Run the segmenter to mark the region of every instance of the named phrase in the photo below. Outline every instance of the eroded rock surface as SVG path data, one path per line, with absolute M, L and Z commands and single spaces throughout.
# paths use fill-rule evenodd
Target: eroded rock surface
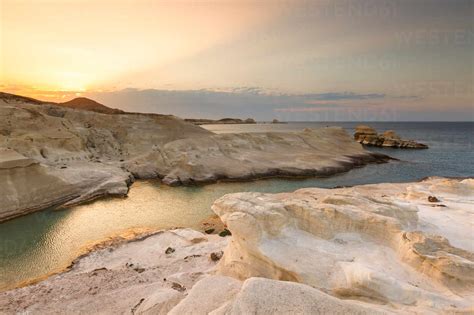
M 128 186 L 131 181 L 130 174 L 118 168 L 107 165 L 98 166 L 94 163 L 77 162 L 63 166 L 57 166 L 40 163 L 36 160 L 24 156 L 12 150 L 0 148 L 0 181 L 2 185 L 2 193 L 0 197 L 0 221 L 61 204 L 67 205 L 90 200 L 102 195 L 117 195 L 122 196 L 128 194 Z
M 294 133 L 216 134 L 172 116 L 152 114 L 108 114 L 72 109 L 21 98 L 4 98 L 0 96 L 0 182 L 5 183 L 3 189 L 8 193 L 0 194 L 0 221 L 59 204 L 80 202 L 104 195 L 124 195 L 134 178 L 162 178 L 164 183 L 171 185 L 183 185 L 212 182 L 222 179 L 248 179 L 272 176 L 300 176 L 329 175 L 368 163 L 386 161 L 388 157 L 367 152 L 340 128 L 327 128 Z
M 302 189 L 292 193 L 277 194 L 243 193 L 227 195 L 216 201 L 213 208 L 232 233 L 232 239 L 219 265 L 219 269 L 222 274 L 244 280 L 253 277 L 259 277 L 303 283 L 339 299 L 360 302 L 389 312 L 469 312 L 474 310 L 474 225 L 474 179 L 457 180 L 433 178 L 419 183 L 370 185 L 336 189 Z M 429 202 L 427 197 L 435 195 L 439 200 L 438 205 Z
M 143 239 L 90 253 L 76 262 L 70 271 L 52 277 L 35 285 L 0 293 L 0 313 L 58 314 L 62 313 L 75 314 L 95 313 L 108 314 L 395 314 L 471 314 L 474 310 L 473 222 L 474 216 L 474 179 L 463 180 L 432 178 L 418 183 L 365 185 L 350 188 L 328 189 L 309 188 L 283 194 L 240 193 L 227 195 L 216 201 L 213 208 L 232 232 L 231 236 L 210 235 L 187 229 L 166 231 Z M 223 250 L 225 255 L 217 263 L 210 255 Z M 437 196 L 438 202 L 428 202 L 428 196 Z M 169 247 L 175 251 L 166 253 Z
M 0 314 L 13 314 L 26 312 L 30 314 L 166 314 L 186 296 L 195 283 L 205 276 L 214 268 L 216 263 L 209 258 L 209 253 L 224 249 L 229 239 L 213 235 L 208 235 L 189 229 L 179 229 L 177 230 L 165 231 L 149 237 L 91 253 L 80 259 L 74 264 L 72 270 L 49 278 L 37 284 L 0 293 Z M 170 254 L 164 253 L 169 246 L 176 250 Z
M 417 142 L 413 140 L 404 140 L 392 130 L 385 131 L 383 134 L 378 134 L 376 130 L 371 127 L 363 125 L 358 125 L 354 134 L 354 139 L 358 142 L 362 144 L 370 146 L 385 147 L 397 148 L 418 149 L 426 149 L 429 147 L 427 145 Z

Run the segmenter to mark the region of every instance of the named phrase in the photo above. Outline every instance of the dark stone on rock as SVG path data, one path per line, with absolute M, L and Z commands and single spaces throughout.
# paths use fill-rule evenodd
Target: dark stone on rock
M 429 202 L 440 202 L 440 201 L 437 197 L 433 196 L 429 196 L 428 199 Z
M 175 249 L 171 247 L 168 247 L 165 252 L 165 254 L 170 254 L 176 251 L 175 250 Z
M 207 234 L 211 234 L 216 230 L 213 228 L 209 229 L 206 229 L 205 232 Z
M 141 273 L 145 271 L 145 269 L 144 268 L 136 267 L 132 269 L 139 273 Z
M 180 292 L 184 292 L 186 289 L 185 287 L 178 283 L 174 282 L 172 284 L 172 289 L 173 289 Z
M 98 268 L 93 270 L 91 274 L 91 276 L 95 276 L 99 273 L 97 272 L 106 271 L 108 270 L 108 269 L 104 267 L 100 268 Z
M 210 257 L 212 261 L 218 261 L 222 258 L 223 254 L 223 251 L 218 251 L 220 252 L 214 252 L 210 254 Z
M 225 229 L 219 233 L 219 236 L 224 237 L 232 235 L 230 231 L 227 229 Z

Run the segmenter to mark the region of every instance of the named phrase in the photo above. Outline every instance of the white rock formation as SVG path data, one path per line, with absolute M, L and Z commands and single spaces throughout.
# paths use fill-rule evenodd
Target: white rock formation
M 208 314 L 224 306 L 229 304 L 229 301 L 233 300 L 240 290 L 242 285 L 241 281 L 230 277 L 218 276 L 207 276 L 195 284 L 185 299 L 180 302 L 177 306 L 172 309 L 169 315 L 194 314 Z
M 0 182 L 5 183 L 6 194 L 0 194 L 0 221 L 55 205 L 78 202 L 109 194 L 125 195 L 133 178 L 162 178 L 165 184 L 176 185 L 215 181 L 219 179 L 246 179 L 271 176 L 295 176 L 328 175 L 347 170 L 357 165 L 388 160 L 386 156 L 375 155 L 366 151 L 349 137 L 341 128 L 332 128 L 294 133 L 228 134 L 217 135 L 173 116 L 150 114 L 106 114 L 71 109 L 53 105 L 28 103 L 0 98 Z
M 163 232 L 147 238 L 94 252 L 77 261 L 71 270 L 31 286 L 0 293 L 0 313 L 67 314 L 99 313 L 109 314 L 269 314 L 471 314 L 474 310 L 474 267 L 473 262 L 474 180 L 432 178 L 418 183 L 368 185 L 336 189 L 302 189 L 293 193 L 275 194 L 245 193 L 227 195 L 216 201 L 213 208 L 232 232 L 231 238 L 204 234 L 188 229 Z M 224 255 L 217 266 L 209 254 L 223 251 Z
M 187 184 L 193 182 L 210 182 L 220 179 L 246 179 L 276 176 L 296 176 L 329 175 L 348 170 L 357 165 L 375 162 L 383 161 L 385 157 L 375 155 L 363 150 L 361 146 L 353 141 L 342 128 L 334 127 L 315 130 L 308 129 L 302 132 L 288 133 L 269 132 L 262 133 L 222 134 L 205 137 L 178 140 L 165 144 L 162 151 L 166 157 L 166 163 L 171 166 L 163 180 L 167 184 Z
M 28 158 L 12 150 L 0 148 L 0 181 L 2 185 L 2 193 L 0 197 L 0 221 L 60 204 L 66 205 L 90 200 L 102 195 L 126 195 L 131 178 L 130 174 L 118 168 L 107 165 L 98 166 L 91 163 L 79 162 L 70 165 L 66 168 L 56 167 L 40 163 L 34 159 Z
M 219 267 L 222 274 L 242 279 L 260 277 L 304 283 L 338 298 L 363 302 L 373 305 L 380 304 L 380 309 L 388 311 L 415 312 L 468 312 L 474 310 L 474 247 L 474 183 L 474 179 L 456 180 L 435 178 L 414 184 L 379 184 L 337 189 L 302 189 L 293 193 L 279 194 L 243 193 L 227 195 L 216 201 L 213 208 L 232 233 L 232 240 L 224 255 Z M 429 196 L 436 196 L 441 202 L 433 203 L 428 201 Z
M 347 302 L 324 293 L 307 285 L 292 282 L 253 277 L 242 282 L 230 277 L 216 276 L 208 276 L 197 283 L 180 303 L 170 311 L 169 315 L 186 314 L 204 315 L 232 314 L 236 315 L 243 314 L 383 314 L 383 312 L 371 305 L 362 305 L 362 303 Z

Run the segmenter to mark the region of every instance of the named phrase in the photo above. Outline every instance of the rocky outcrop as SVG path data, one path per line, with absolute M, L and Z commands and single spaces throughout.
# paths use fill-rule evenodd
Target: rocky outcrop
M 105 165 L 100 166 L 89 163 L 78 162 L 68 166 L 53 166 L 42 164 L 35 160 L 23 156 L 15 151 L 0 148 L 0 181 L 2 185 L 2 194 L 0 198 L 0 221 L 61 204 L 70 205 L 91 200 L 100 196 L 109 195 L 123 196 L 127 194 L 131 178 L 130 174 L 118 168 Z
M 383 134 L 378 134 L 375 129 L 365 125 L 361 125 L 356 127 L 354 138 L 359 143 L 370 146 L 385 147 L 397 148 L 418 149 L 426 149 L 429 147 L 427 145 L 410 140 L 403 140 L 392 130 L 385 131 Z
M 242 193 L 227 195 L 216 201 L 213 208 L 233 234 L 226 237 L 184 229 L 162 232 L 142 239 L 93 252 L 76 261 L 69 272 L 54 276 L 35 285 L 0 293 L 0 313 L 58 314 L 65 312 L 69 314 L 99 313 L 104 314 L 130 313 L 137 314 L 413 314 L 470 314 L 474 309 L 474 249 L 472 238 L 474 179 L 458 179 L 432 178 L 416 183 L 364 185 L 349 188 L 327 189 L 309 188 L 283 194 Z M 212 253 L 225 252 L 221 259 L 212 259 Z M 428 202 L 429 196 L 437 196 L 438 202 Z
M 8 102 L 0 100 L 0 180 L 4 193 L 0 194 L 0 221 L 57 205 L 77 203 L 105 195 L 125 195 L 133 178 L 131 172 L 123 166 L 127 162 L 136 165 L 133 159 L 156 152 L 156 147 L 181 138 L 212 134 L 207 131 L 170 116 L 132 114 L 128 115 L 109 115 L 86 111 L 73 110 L 53 105 L 24 103 L 23 100 L 8 99 Z
M 327 128 L 294 133 L 216 134 L 172 116 L 167 115 L 130 113 L 115 115 L 72 109 L 45 103 L 36 103 L 20 97 L 0 98 L 0 133 L 1 163 L 9 167 L 0 168 L 0 180 L 9 194 L 0 194 L 0 221 L 44 208 L 69 202 L 74 203 L 104 195 L 126 194 L 127 187 L 134 178 L 162 178 L 165 184 L 180 185 L 214 182 L 218 180 L 243 180 L 273 176 L 302 176 L 329 175 L 347 170 L 367 163 L 387 161 L 388 157 L 367 152 L 340 128 Z M 28 161 L 25 166 L 11 167 L 18 159 Z
M 167 168 L 155 170 L 157 173 L 164 174 L 163 182 L 170 185 L 185 185 L 200 182 L 214 182 L 221 179 L 238 180 L 244 180 L 269 177 L 302 176 L 326 176 L 349 170 L 355 166 L 369 163 L 386 161 L 388 157 L 379 155 L 369 154 L 361 148 L 359 144 L 354 143 L 341 128 L 324 128 L 322 129 L 291 133 L 258 133 L 220 134 L 207 137 L 183 139 L 171 142 L 164 145 L 162 150 Z M 129 168 L 133 173 L 140 174 L 140 170 L 135 170 L 132 164 Z
M 434 178 L 419 183 L 409 184 L 379 184 L 337 189 L 304 189 L 291 193 L 278 194 L 242 193 L 227 195 L 216 201 L 213 208 L 232 233 L 232 239 L 221 260 L 219 269 L 222 274 L 243 280 L 258 277 L 302 283 L 341 299 L 358 301 L 391 312 L 433 312 L 437 313 L 466 312 L 473 311 L 472 291 L 474 287 L 474 249 L 472 241 L 472 229 L 474 194 L 474 179 L 456 180 Z M 427 197 L 435 195 L 440 201 L 438 205 L 431 204 Z

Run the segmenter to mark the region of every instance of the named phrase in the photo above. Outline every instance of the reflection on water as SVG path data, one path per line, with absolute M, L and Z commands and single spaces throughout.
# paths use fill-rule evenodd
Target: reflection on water
M 399 158 L 401 161 L 355 169 L 349 172 L 328 178 L 315 178 L 303 180 L 265 180 L 243 183 L 223 183 L 198 187 L 171 187 L 160 185 L 159 181 L 141 181 L 134 183 L 127 198 L 104 199 L 91 203 L 63 210 L 49 210 L 38 212 L 0 224 L 0 290 L 33 278 L 37 278 L 62 269 L 70 263 L 86 245 L 130 229 L 164 229 L 176 227 L 199 227 L 199 223 L 211 214 L 210 207 L 216 199 L 228 193 L 246 191 L 271 192 L 291 191 L 305 187 L 332 187 L 342 185 L 353 185 L 371 183 L 413 181 L 430 175 L 451 176 L 474 176 L 472 141 L 473 123 L 451 124 L 436 123 L 432 124 L 389 124 L 376 127 L 381 130 L 394 129 L 405 137 L 419 140 L 430 145 L 430 150 L 406 150 L 370 149 Z M 265 128 L 301 129 L 304 125 L 298 124 L 266 125 Z M 227 125 L 219 128 L 239 128 L 243 127 Z M 342 127 L 351 128 L 356 124 L 347 124 Z M 256 124 L 253 128 L 263 128 Z
M 0 224 L 0 289 L 4 289 L 29 280 L 62 270 L 74 260 L 85 246 L 112 235 L 116 235 L 131 229 L 150 229 L 155 230 L 179 227 L 199 228 L 200 222 L 212 214 L 211 205 L 218 198 L 228 193 L 245 191 L 276 192 L 289 191 L 304 187 L 320 186 L 331 187 L 343 182 L 347 184 L 366 181 L 364 173 L 359 169 L 332 178 L 299 180 L 265 180 L 243 183 L 222 183 L 205 186 L 191 187 L 170 187 L 160 184 L 158 180 L 134 182 L 127 198 L 108 198 L 63 210 L 55 210 L 51 209 L 35 213 Z
M 0 288 L 3 288 L 62 269 L 71 262 L 85 245 L 129 229 L 165 229 L 175 227 L 197 227 L 200 221 L 210 214 L 209 205 L 212 197 L 202 198 L 201 188 L 182 188 L 174 189 L 164 186 L 160 187 L 158 181 L 142 181 L 134 184 L 128 198 L 109 198 L 63 210 L 49 210 L 38 212 L 6 222 L 0 225 Z

